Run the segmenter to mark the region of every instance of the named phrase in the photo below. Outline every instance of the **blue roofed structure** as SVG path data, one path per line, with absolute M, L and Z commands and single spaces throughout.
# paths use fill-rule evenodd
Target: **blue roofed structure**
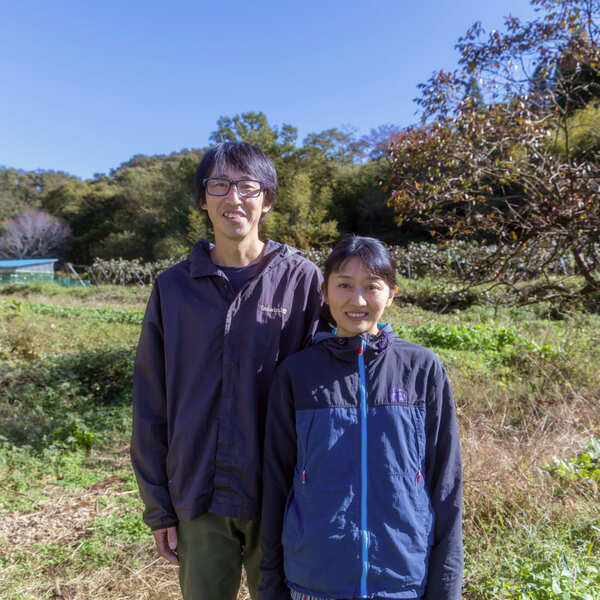
M 48 258 L 44 259 L 14 259 L 0 260 L 0 281 L 22 281 L 28 279 L 43 279 L 50 280 L 54 279 L 54 264 L 59 260 L 55 258 Z

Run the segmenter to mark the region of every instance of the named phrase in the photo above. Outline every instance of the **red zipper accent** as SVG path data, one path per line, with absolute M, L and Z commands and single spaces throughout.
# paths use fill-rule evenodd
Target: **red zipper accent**
M 420 484 L 421 480 L 421 475 L 420 470 L 417 477 L 417 484 Z
M 363 348 L 362 343 L 359 349 L 358 354 L 361 355 L 363 354 Z
M 304 470 L 302 473 L 301 480 L 302 484 L 305 484 L 306 482 L 306 474 Z

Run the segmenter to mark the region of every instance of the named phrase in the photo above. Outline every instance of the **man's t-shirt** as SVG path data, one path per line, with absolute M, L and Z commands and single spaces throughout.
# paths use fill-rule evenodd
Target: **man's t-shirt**
M 220 270 L 226 275 L 236 295 L 247 281 L 251 279 L 260 272 L 262 265 L 262 261 L 257 261 L 259 262 L 250 265 L 238 267 L 231 267 L 219 266 Z

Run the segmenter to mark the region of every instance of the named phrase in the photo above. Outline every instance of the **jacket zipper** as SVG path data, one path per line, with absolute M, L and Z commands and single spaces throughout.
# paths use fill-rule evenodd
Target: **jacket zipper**
M 307 430 L 305 439 L 301 441 L 303 441 L 303 459 L 301 477 L 301 483 L 306 485 L 306 475 L 307 457 L 308 443 L 310 434 L 313 424 L 315 417 L 315 415 L 313 411 Z
M 362 570 L 360 586 L 360 598 L 367 598 L 368 547 L 367 512 L 367 410 L 366 383 L 364 363 L 365 340 L 361 340 L 361 344 L 358 355 L 361 419 L 361 521 L 362 559 Z
M 419 429 L 419 424 L 415 415 L 413 411 L 412 416 L 412 420 L 415 433 L 417 452 L 418 468 L 416 482 L 418 487 L 420 485 L 422 478 L 421 467 L 422 457 L 421 446 L 418 433 Z

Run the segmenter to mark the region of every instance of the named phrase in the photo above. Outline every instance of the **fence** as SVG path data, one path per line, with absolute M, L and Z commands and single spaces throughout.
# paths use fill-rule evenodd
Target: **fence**
M 85 287 L 90 286 L 90 282 L 81 280 L 73 277 L 56 277 L 51 273 L 27 273 L 22 272 L 18 273 L 0 273 L 0 284 L 24 284 L 36 282 L 53 282 L 65 287 L 80 286 L 78 287 L 84 286 Z

